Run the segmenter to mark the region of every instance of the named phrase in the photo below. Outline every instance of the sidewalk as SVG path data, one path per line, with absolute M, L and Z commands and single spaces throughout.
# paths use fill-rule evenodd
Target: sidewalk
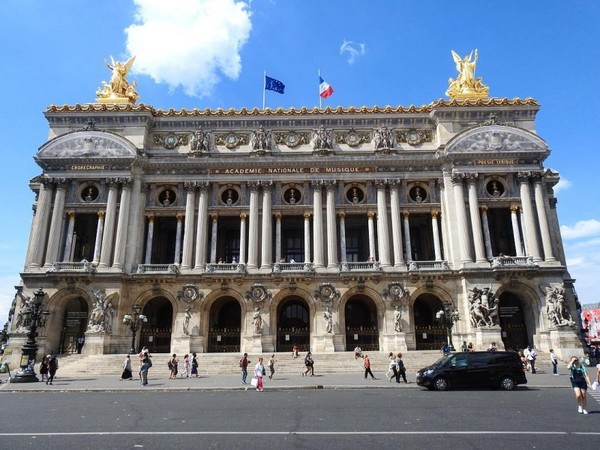
M 186 378 L 168 379 L 167 371 L 150 369 L 148 386 L 141 387 L 138 380 L 120 381 L 117 377 L 105 376 L 94 377 L 87 375 L 80 378 L 61 377 L 60 368 L 52 386 L 41 382 L 33 383 L 8 383 L 8 376 L 3 373 L 1 377 L 0 392 L 40 392 L 44 391 L 65 392 L 112 392 L 135 391 L 184 391 L 252 390 L 250 383 L 252 377 L 250 371 L 247 385 L 241 385 L 241 374 L 216 376 L 204 376 L 197 378 Z M 300 375 L 280 374 L 276 373 L 273 380 L 264 377 L 265 390 L 330 389 L 421 389 L 415 382 L 415 373 L 406 373 L 410 384 L 389 382 L 384 375 L 376 373 L 377 380 L 365 379 L 361 370 L 355 373 L 327 374 L 304 377 Z M 527 373 L 528 385 L 522 385 L 518 388 L 571 388 L 567 373 L 556 376 L 540 370 L 537 374 Z

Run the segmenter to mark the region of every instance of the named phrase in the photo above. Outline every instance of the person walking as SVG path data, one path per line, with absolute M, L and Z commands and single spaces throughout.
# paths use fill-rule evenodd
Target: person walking
M 169 379 L 175 379 L 177 375 L 178 371 L 178 359 L 176 358 L 176 354 L 173 354 L 171 359 L 168 362 L 168 368 L 169 366 L 170 372 Z
M 258 381 L 257 385 L 256 390 L 262 392 L 264 388 L 263 387 L 263 376 L 265 373 L 265 368 L 263 364 L 263 358 L 259 356 L 258 362 L 255 367 L 254 371 L 254 375 L 257 379 Z
M 396 381 L 398 383 L 400 383 L 400 376 L 402 376 L 404 382 L 407 384 L 410 383 L 407 381 L 406 374 L 406 369 L 402 359 L 402 353 L 398 353 L 395 360 L 397 368 L 397 372 Z
M 198 366 L 197 355 L 195 352 L 192 354 L 191 371 L 191 375 L 197 377 L 198 377 Z
M 132 371 L 130 355 L 127 355 L 126 358 L 123 363 L 123 369 L 122 374 L 120 379 L 121 381 L 126 380 L 131 380 L 132 378 Z
M 363 363 L 365 371 L 365 375 L 364 376 L 366 380 L 367 378 L 367 376 L 370 375 L 374 381 L 376 379 L 373 374 L 371 370 L 371 365 L 370 360 L 367 354 L 366 353 L 363 357 Z
M 190 355 L 186 354 L 184 356 L 184 370 L 181 375 L 181 377 L 183 377 L 185 373 L 185 377 L 189 377 L 189 376 L 191 369 L 189 356 Z
M 39 370 L 42 377 L 42 381 L 47 381 L 48 379 L 48 356 L 44 355 L 40 364 L 40 368 Z
M 580 361 L 578 357 L 574 356 L 571 359 L 567 367 L 570 372 L 570 379 L 575 395 L 578 406 L 578 414 L 588 414 L 587 408 L 587 387 L 591 384 L 584 365 Z
M 386 379 L 387 377 L 390 383 L 393 379 L 397 379 L 398 375 L 396 361 L 395 355 L 391 352 L 390 352 L 388 356 L 389 358 L 389 366 L 388 371 L 386 374 Z
M 310 372 L 310 376 L 314 376 L 314 361 L 312 355 L 312 354 L 309 350 L 306 355 L 304 363 L 305 363 L 306 370 L 301 374 L 304 376 L 308 376 L 309 371 Z
M 248 358 L 248 354 L 244 353 L 242 359 L 241 357 L 240 362 L 239 364 L 241 369 L 242 375 L 241 384 L 247 384 L 246 381 L 248 373 L 247 370 L 248 365 L 251 361 Z
M 553 375 L 558 376 L 558 370 L 557 372 L 558 362 L 558 358 L 553 349 L 550 349 L 550 359 L 552 366 Z
M 57 371 L 59 366 L 57 356 L 52 352 L 52 354 L 48 356 L 48 370 L 49 376 L 47 380 L 46 379 L 46 384 L 52 385 L 53 384 L 53 380 Z
M 272 379 L 275 372 L 275 362 L 277 361 L 274 354 L 272 354 L 269 361 L 269 371 L 270 369 L 269 379 Z

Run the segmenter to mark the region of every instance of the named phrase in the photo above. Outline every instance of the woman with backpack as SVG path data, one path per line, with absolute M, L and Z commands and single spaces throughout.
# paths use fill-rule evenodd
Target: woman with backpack
M 305 363 L 306 370 L 301 374 L 304 376 L 308 376 L 309 371 L 310 372 L 310 376 L 314 376 L 314 361 L 312 357 L 312 354 L 309 350 L 306 355 L 304 363 Z
M 570 378 L 578 406 L 578 414 L 588 414 L 587 407 L 587 389 L 591 384 L 584 365 L 580 363 L 579 357 L 573 356 L 566 369 L 570 370 Z

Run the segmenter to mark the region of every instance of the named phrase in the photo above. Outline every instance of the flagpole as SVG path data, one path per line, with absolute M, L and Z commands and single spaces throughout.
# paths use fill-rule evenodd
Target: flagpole
M 319 102 L 319 109 L 323 108 L 322 107 L 322 99 L 320 93 L 320 77 L 321 77 L 320 73 L 320 69 L 318 69 L 319 82 L 318 86 Z
M 262 108 L 264 111 L 265 107 L 265 96 L 266 88 L 265 90 L 266 76 L 266 70 L 264 71 L 262 87 L 263 92 L 262 101 Z

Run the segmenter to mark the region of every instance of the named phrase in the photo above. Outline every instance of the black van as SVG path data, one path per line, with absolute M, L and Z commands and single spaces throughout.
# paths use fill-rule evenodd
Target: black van
M 451 388 L 477 388 L 486 387 L 499 388 L 505 390 L 512 390 L 518 385 L 527 383 L 524 369 L 518 353 L 513 352 L 458 352 L 445 355 L 433 364 L 417 372 L 417 385 L 441 391 Z

